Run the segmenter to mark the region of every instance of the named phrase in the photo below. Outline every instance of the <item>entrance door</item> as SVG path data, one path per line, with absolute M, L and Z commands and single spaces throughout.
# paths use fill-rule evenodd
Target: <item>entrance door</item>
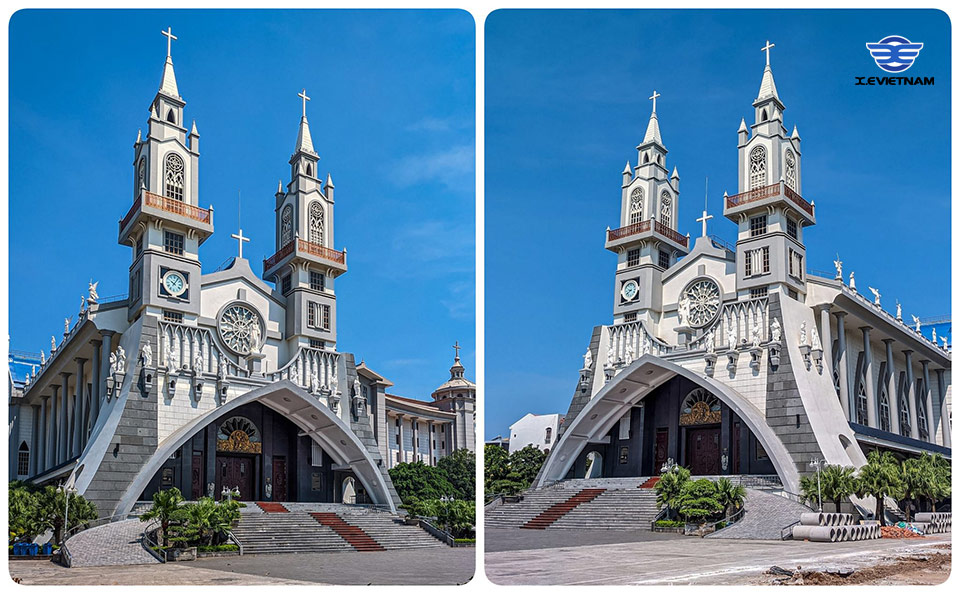
M 654 467 L 652 470 L 652 474 L 659 475 L 662 467 L 666 464 L 668 456 L 668 428 L 658 428 L 656 431 L 655 442 Z
M 221 455 L 217 455 L 217 497 L 225 486 L 231 488 L 238 487 L 240 494 L 240 499 L 251 500 L 255 497 L 254 490 L 254 462 L 253 457 Z
M 707 428 L 687 429 L 687 436 L 686 451 L 687 465 L 693 475 L 718 475 L 720 470 L 720 449 L 719 445 L 720 433 L 720 427 L 711 427 Z
M 287 501 L 287 469 L 285 456 L 273 456 L 272 481 L 273 484 L 272 501 Z
M 191 472 L 191 489 L 192 499 L 195 501 L 199 500 L 203 495 L 203 482 L 202 478 L 203 472 L 203 457 L 202 452 L 194 451 L 192 455 Z

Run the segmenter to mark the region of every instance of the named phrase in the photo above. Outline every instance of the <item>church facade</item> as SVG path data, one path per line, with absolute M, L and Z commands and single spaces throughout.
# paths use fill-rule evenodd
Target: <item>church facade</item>
M 287 182 L 275 190 L 275 254 L 254 265 L 243 257 L 243 233 L 236 234 L 241 255 L 214 272 L 203 272 L 198 249 L 214 232 L 214 209 L 202 207 L 199 192 L 199 132 L 187 118 L 170 54 L 170 29 L 160 88 L 152 101 L 145 135 L 139 132 L 133 148 L 133 184 L 118 223 L 117 242 L 130 250 L 129 295 L 101 300 L 93 283 L 73 323 L 66 320 L 62 339 L 52 339 L 49 357 L 23 354 L 11 362 L 11 460 L 17 451 L 10 477 L 42 484 L 69 484 L 98 506 L 101 517 L 122 516 L 158 490 L 177 486 L 189 500 L 237 489 L 244 500 L 374 503 L 394 511 L 400 502 L 387 471 L 396 456 L 391 443 L 395 419 L 413 420 L 429 435 L 437 434 L 437 447 L 429 447 L 430 464 L 460 448 L 474 449 L 475 386 L 465 378 L 458 356 L 451 371 L 462 384 L 452 395 L 442 385 L 431 401 L 409 400 L 408 406 L 433 415 L 398 413 L 397 397 L 385 394 L 390 382 L 337 347 L 336 282 L 348 269 L 346 251 L 334 248 L 334 186 L 331 175 L 321 176 L 306 114 L 307 93 L 301 91 L 302 113 Z
M 806 268 L 805 231 L 817 223 L 815 203 L 803 195 L 802 141 L 795 125 L 790 132 L 784 123 L 784 107 L 770 67 L 770 43 L 750 126 L 742 119 L 737 134 L 738 194 L 724 195 L 723 216 L 738 227 L 735 246 L 707 235 L 707 209 L 701 217 L 702 235 L 694 240 L 678 231 L 679 174 L 670 170 L 656 110 L 657 93 L 652 94 L 653 109 L 633 167 L 629 162 L 622 173 L 621 218 L 616 228 L 607 230 L 605 247 L 618 256 L 613 285 L 613 323 L 594 327 L 577 385 L 561 433 L 533 487 L 543 487 L 568 478 L 658 475 L 668 462 L 688 466 L 694 475 L 752 475 L 781 484 L 785 491 L 799 493 L 800 476 L 811 471 L 811 461 L 860 467 L 871 449 L 889 450 L 901 457 L 936 451 L 950 458 L 950 416 L 951 356 L 949 346 L 923 336 L 918 318 L 908 324 L 898 303 L 894 314 L 884 308 L 877 288 L 869 299 L 858 292 L 853 271 L 847 280 L 838 257 L 835 274 L 814 273 Z

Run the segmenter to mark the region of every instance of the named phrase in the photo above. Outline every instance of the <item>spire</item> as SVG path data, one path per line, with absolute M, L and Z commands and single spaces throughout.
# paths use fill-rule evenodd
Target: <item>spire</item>
M 675 166 L 672 173 L 671 178 L 672 179 L 679 179 L 678 171 L 676 166 Z
M 745 119 L 743 118 L 742 117 L 740 126 L 738 130 L 738 133 L 748 132 L 748 129 L 745 123 Z
M 460 361 L 459 351 L 462 347 L 459 346 L 458 340 L 453 347 L 456 353 L 455 356 L 455 361 L 453 365 L 450 369 L 451 375 L 451 380 L 456 379 L 463 378 L 464 368 Z
M 170 27 L 165 31 L 160 32 L 167 37 L 167 54 L 162 78 L 159 90 L 166 95 L 176 98 L 180 98 L 175 76 L 173 64 L 171 56 L 171 42 L 178 38 L 172 34 Z
M 326 181 L 326 187 L 333 188 L 335 187 L 330 173 L 328 173 Z
M 773 97 L 779 101 L 779 98 L 770 65 L 770 49 L 775 46 L 768 41 L 762 49 L 766 54 L 766 63 L 759 92 L 757 98 L 758 101 L 766 98 Z
M 199 136 L 197 129 L 195 120 L 193 120 L 192 125 L 191 131 L 191 135 L 195 136 Z
M 795 125 L 793 129 L 793 131 L 790 138 L 800 140 L 800 137 L 798 133 L 796 125 Z
M 650 98 L 653 102 L 652 110 L 644 138 L 642 144 L 646 144 L 652 142 L 662 145 L 662 141 L 656 111 L 656 100 L 660 95 L 655 90 Z
M 630 174 L 632 170 L 630 164 L 629 159 L 626 163 L 625 168 L 622 173 L 625 174 Z
M 303 89 L 298 95 L 302 100 L 302 114 L 299 129 L 296 148 L 296 152 L 302 152 L 315 153 L 310 132 L 308 121 L 305 112 L 306 102 L 310 100 Z
M 278 185 L 276 194 L 280 195 L 284 193 L 282 184 L 282 180 L 278 180 Z

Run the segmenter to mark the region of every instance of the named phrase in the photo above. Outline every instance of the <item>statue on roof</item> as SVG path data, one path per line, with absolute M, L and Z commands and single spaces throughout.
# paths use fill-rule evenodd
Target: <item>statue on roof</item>
M 99 298 L 97 290 L 98 285 L 100 281 L 94 282 L 91 281 L 88 285 L 88 293 L 89 295 L 87 301 L 92 304 L 97 303 Z
M 782 337 L 782 330 L 781 325 L 778 319 L 774 317 L 770 327 L 771 341 L 779 343 Z
M 856 290 L 855 280 L 853 271 L 851 271 L 850 276 L 849 286 L 852 290 Z
M 808 344 L 807 336 L 806 321 L 802 321 L 800 326 L 799 335 L 799 343 L 801 347 Z
M 589 348 L 588 348 L 583 356 L 584 365 L 583 369 L 587 370 L 591 368 L 593 361 L 592 354 Z
M 896 318 L 898 321 L 902 321 L 902 309 L 901 305 L 898 300 L 896 303 Z
M 876 289 L 868 286 L 869 291 L 874 295 L 874 305 L 879 307 L 881 305 L 880 300 L 881 296 L 880 292 Z
M 837 255 L 837 259 L 833 261 L 836 271 L 836 275 L 835 279 L 842 281 L 843 277 L 842 268 L 842 262 L 839 258 L 839 255 Z
M 69 317 L 68 317 L 64 319 L 64 333 L 65 335 L 69 334 L 70 328 L 70 321 L 71 321 Z
M 915 325 L 915 330 L 918 335 L 921 331 L 921 323 L 920 319 L 916 316 L 915 315 L 911 315 L 911 317 Z
M 51 353 L 52 353 L 57 350 L 57 346 L 55 337 L 51 335 Z

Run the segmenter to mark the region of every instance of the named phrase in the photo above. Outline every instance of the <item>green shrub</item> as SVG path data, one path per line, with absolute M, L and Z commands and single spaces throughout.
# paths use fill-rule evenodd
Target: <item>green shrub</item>
M 684 527 L 685 525 L 684 521 L 662 520 L 658 520 L 654 523 L 657 527 L 672 528 L 677 528 Z
M 239 551 L 239 547 L 234 544 L 219 544 L 221 545 L 199 546 L 197 548 L 198 552 L 226 552 Z
M 679 513 L 687 522 L 699 523 L 723 510 L 723 506 L 717 499 L 716 485 L 708 479 L 700 479 L 695 481 L 685 483 L 678 498 Z

